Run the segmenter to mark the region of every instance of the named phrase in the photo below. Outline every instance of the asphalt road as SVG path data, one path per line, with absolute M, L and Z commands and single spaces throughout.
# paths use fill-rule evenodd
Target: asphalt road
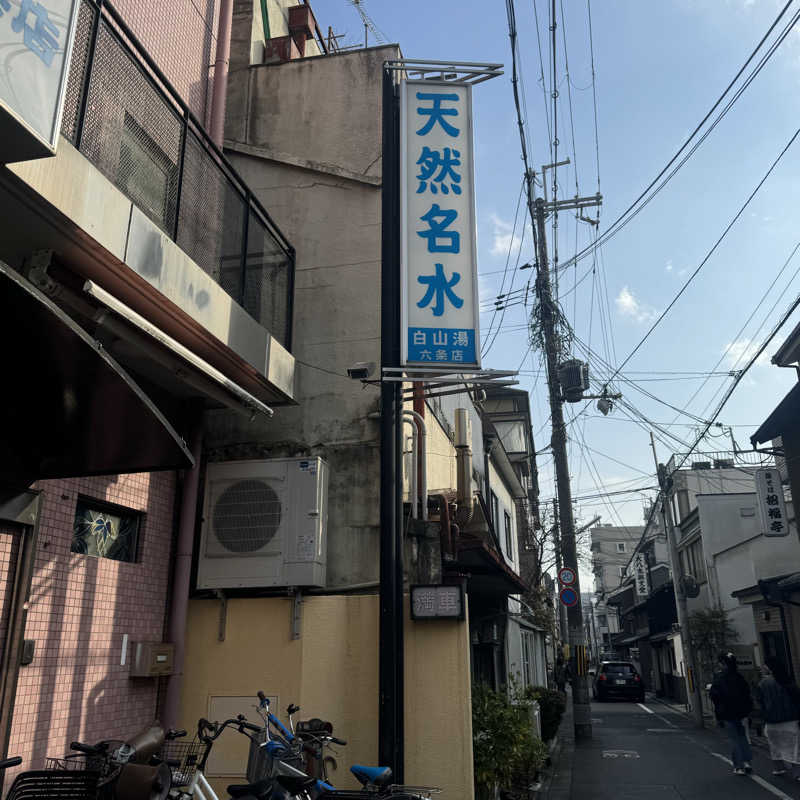
M 737 800 L 800 799 L 800 783 L 787 777 L 773 777 L 771 761 L 765 751 L 754 748 L 753 776 L 743 777 L 733 775 L 727 736 L 717 729 L 697 731 L 685 717 L 658 703 L 637 704 L 624 702 L 592 703 L 593 735 L 591 742 L 578 742 L 575 747 L 571 781 L 570 800 Z

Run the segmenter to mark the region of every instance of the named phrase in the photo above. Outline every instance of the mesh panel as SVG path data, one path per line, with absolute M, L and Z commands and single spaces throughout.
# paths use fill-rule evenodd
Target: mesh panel
M 178 187 L 178 170 L 182 123 L 173 108 L 151 84 L 139 63 L 129 57 L 106 23 L 102 20 L 98 34 L 81 145 L 81 151 L 119 188 L 162 229 L 172 234 L 174 226 Z
M 229 551 L 235 553 L 249 553 L 260 549 L 270 542 L 279 528 L 281 517 L 281 502 L 275 490 L 263 481 L 243 480 L 225 489 L 215 504 L 213 514 L 213 528 L 219 542 Z
M 216 159 L 203 145 L 195 133 L 190 130 L 187 137 L 177 242 L 234 300 L 241 303 L 241 265 L 244 200 Z
M 289 339 L 288 297 L 290 284 L 289 279 L 291 263 L 289 258 L 257 215 L 251 210 L 248 231 L 248 242 L 243 305 L 246 311 L 264 326 L 285 347 Z
M 243 273 L 243 225 L 248 206 L 243 191 L 224 158 L 220 158 L 207 143 L 207 135 L 192 123 L 188 123 L 182 180 L 179 174 L 183 122 L 179 99 L 140 62 L 137 48 L 117 27 L 104 16 L 99 23 L 79 150 L 167 234 L 175 237 L 179 246 L 237 302 L 286 346 L 291 339 L 290 293 L 293 265 L 256 211 L 249 211 L 247 250 Z M 75 144 L 96 10 L 85 1 L 79 9 L 73 58 L 68 78 L 61 133 Z M 176 221 L 179 194 L 181 211 Z
M 65 95 L 64 106 L 61 128 L 61 134 L 74 144 L 77 131 L 77 123 L 85 74 L 91 41 L 91 34 L 95 13 L 94 9 L 87 3 L 82 3 L 80 7 L 77 20 L 73 50 Z

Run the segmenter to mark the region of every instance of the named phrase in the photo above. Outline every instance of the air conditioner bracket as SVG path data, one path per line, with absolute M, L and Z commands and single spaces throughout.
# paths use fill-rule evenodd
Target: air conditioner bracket
M 227 597 L 223 590 L 216 590 L 215 595 L 218 599 L 220 603 L 219 612 L 218 642 L 224 642 L 226 637 L 227 607 Z

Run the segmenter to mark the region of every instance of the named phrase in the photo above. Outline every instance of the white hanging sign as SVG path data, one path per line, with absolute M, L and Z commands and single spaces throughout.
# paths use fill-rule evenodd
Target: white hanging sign
M 471 86 L 459 83 L 426 81 L 403 81 L 401 85 L 401 208 L 402 364 L 480 368 L 480 354 L 472 132 Z
M 789 535 L 789 530 L 782 484 L 777 468 L 762 468 L 755 471 L 755 481 L 763 532 L 766 537 L 780 537 Z

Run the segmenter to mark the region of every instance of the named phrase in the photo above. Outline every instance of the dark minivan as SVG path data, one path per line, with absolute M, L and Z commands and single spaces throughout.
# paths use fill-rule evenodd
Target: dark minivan
M 596 675 L 594 685 L 594 697 L 599 701 L 616 698 L 629 700 L 635 702 L 644 702 L 645 694 L 643 682 L 635 667 L 631 662 L 613 661 L 601 662 Z

